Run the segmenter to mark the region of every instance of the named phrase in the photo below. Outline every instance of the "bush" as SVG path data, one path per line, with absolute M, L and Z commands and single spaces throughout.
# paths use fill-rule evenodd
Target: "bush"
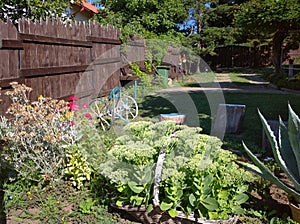
M 285 88 L 295 90 L 300 90 L 300 75 L 296 75 L 291 78 L 287 78 L 286 76 L 282 77 L 278 75 L 273 74 L 269 75 L 271 74 L 265 76 L 265 78 L 273 84 L 279 87 L 280 88 Z
M 1 132 L 9 142 L 8 159 L 22 178 L 38 182 L 52 182 L 64 178 L 71 179 L 76 187 L 81 187 L 84 181 L 90 180 L 91 170 L 90 165 L 87 160 L 87 149 L 91 149 L 91 154 L 97 150 L 99 151 L 99 145 L 97 136 L 96 123 L 89 113 L 83 111 L 77 112 L 80 108 L 76 103 L 77 97 L 70 97 L 71 102 L 67 102 L 63 100 L 57 100 L 40 96 L 37 101 L 32 101 L 28 99 L 32 88 L 16 83 L 12 83 L 12 90 L 6 92 L 12 102 L 7 112 L 10 116 L 9 120 L 2 117 L 1 126 L 7 123 L 8 129 L 1 128 Z M 97 158 L 99 159 L 99 153 Z
M 64 166 L 66 157 L 65 150 L 68 146 L 75 142 L 76 136 L 76 130 L 74 125 L 72 125 L 72 113 L 69 108 L 67 102 L 63 101 L 54 100 L 50 98 L 39 97 L 38 101 L 29 101 L 29 95 L 32 88 L 16 83 L 12 83 L 13 90 L 5 92 L 13 102 L 8 109 L 7 113 L 11 118 L 9 121 L 10 131 L 5 135 L 9 141 L 10 160 L 14 165 L 15 170 L 23 177 L 36 181 L 49 181 L 61 177 L 60 173 Z
M 112 148 L 108 152 L 108 160 L 99 166 L 99 171 L 110 180 L 110 186 L 114 196 L 113 200 L 118 206 L 125 205 L 139 206 L 144 205 L 150 210 L 152 209 L 153 189 L 155 184 L 154 179 L 156 176 L 155 169 L 156 163 L 163 150 L 166 153 L 163 168 L 160 185 L 160 209 L 168 211 L 171 216 L 176 216 L 178 210 L 182 211 L 187 214 L 192 214 L 213 219 L 221 218 L 226 219 L 231 214 L 239 214 L 244 213 L 241 205 L 247 201 L 248 197 L 245 193 L 248 187 L 248 183 L 255 179 L 250 173 L 239 167 L 235 162 L 236 156 L 230 152 L 222 149 L 220 140 L 211 136 L 200 134 L 201 129 L 177 125 L 173 122 L 168 121 L 156 123 L 142 121 L 129 124 L 125 127 L 125 134 L 117 138 L 115 143 Z

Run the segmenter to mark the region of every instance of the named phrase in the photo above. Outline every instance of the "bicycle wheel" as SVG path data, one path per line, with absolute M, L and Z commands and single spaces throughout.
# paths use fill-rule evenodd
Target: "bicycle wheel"
M 102 99 L 98 98 L 96 98 L 89 103 L 89 108 L 91 111 L 96 117 L 98 121 L 98 123 L 100 127 L 103 131 L 109 130 L 111 126 L 112 122 L 111 114 L 110 114 L 108 105 L 106 101 Z
M 138 114 L 138 106 L 134 98 L 133 98 L 129 96 L 122 96 L 120 100 L 118 102 L 115 108 L 116 114 L 116 116 L 120 117 L 123 120 L 127 122 L 136 118 Z

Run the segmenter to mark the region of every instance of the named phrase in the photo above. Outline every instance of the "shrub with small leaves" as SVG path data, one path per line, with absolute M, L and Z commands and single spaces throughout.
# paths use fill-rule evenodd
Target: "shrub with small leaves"
M 65 149 L 76 141 L 78 137 L 76 127 L 73 120 L 74 116 L 73 112 L 69 109 L 68 102 L 61 100 L 56 100 L 40 96 L 37 101 L 30 101 L 29 96 L 32 89 L 22 84 L 15 83 L 11 83 L 12 87 L 11 91 L 4 93 L 9 96 L 12 102 L 6 113 L 11 117 L 9 121 L 10 131 L 5 134 L 10 143 L 10 160 L 14 165 L 15 170 L 23 177 L 36 181 L 52 181 L 62 177 L 62 171 L 65 165 L 66 156 Z

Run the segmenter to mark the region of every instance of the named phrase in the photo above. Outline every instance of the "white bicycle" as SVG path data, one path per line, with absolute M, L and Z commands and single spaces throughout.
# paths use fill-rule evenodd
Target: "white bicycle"
M 113 124 L 114 119 L 118 118 L 122 120 L 127 123 L 136 118 L 138 114 L 138 106 L 134 98 L 130 97 L 132 96 L 122 95 L 121 87 L 114 87 L 111 91 L 107 99 L 102 98 L 98 98 L 94 99 L 89 103 L 89 107 L 91 111 L 97 117 L 100 126 L 104 131 L 110 129 Z

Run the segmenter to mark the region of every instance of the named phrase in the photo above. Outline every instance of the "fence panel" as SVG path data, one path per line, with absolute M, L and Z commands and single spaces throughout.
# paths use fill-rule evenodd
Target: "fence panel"
M 120 84 L 120 48 L 121 42 L 119 38 L 120 31 L 111 27 L 102 27 L 101 25 L 90 22 L 87 23 L 74 21 L 76 22 L 65 23 L 59 19 L 46 19 L 46 21 L 33 21 L 26 19 L 18 20 L 18 32 L 15 25 L 9 21 L 6 23 L 0 20 L 0 86 L 2 89 L 2 93 L 8 88 L 10 82 L 15 81 L 25 84 L 33 88 L 32 99 L 36 99 L 40 95 L 66 99 L 71 95 L 77 95 L 85 102 L 96 95 L 101 92 L 107 92 L 115 86 Z M 8 99 L 2 95 L 3 101 L 0 112 L 2 115 L 9 105 Z
M 18 39 L 18 33 L 16 27 L 10 21 L 6 22 L 6 23 L 0 20 L 0 74 L 1 86 L 4 87 L 8 87 L 10 82 L 18 79 L 18 55 L 19 49 L 23 48 L 22 44 Z

